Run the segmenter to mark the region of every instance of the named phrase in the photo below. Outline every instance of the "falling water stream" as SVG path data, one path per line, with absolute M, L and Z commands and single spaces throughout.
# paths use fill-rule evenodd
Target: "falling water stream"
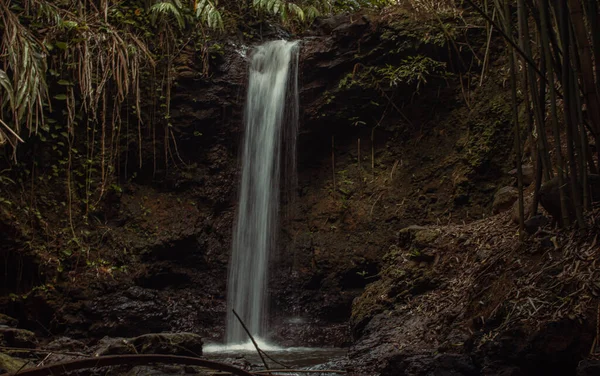
M 242 319 L 261 349 L 290 364 L 300 367 L 314 366 L 345 355 L 345 350 L 326 348 L 286 348 L 267 342 L 267 289 L 269 254 L 276 246 L 280 192 L 285 192 L 295 178 L 295 154 L 298 117 L 298 43 L 279 40 L 265 43 L 254 50 L 250 60 L 248 89 L 245 110 L 245 131 L 241 162 L 241 179 L 236 223 L 234 228 L 232 253 L 228 279 L 228 306 L 226 345 L 208 344 L 202 351 L 214 359 L 222 359 L 241 354 L 254 363 L 259 362 L 256 351 L 247 334 L 233 313 L 233 308 Z
M 248 341 L 248 336 L 231 310 L 235 309 L 253 336 L 259 338 L 265 335 L 267 288 L 269 253 L 275 246 L 278 219 L 281 166 L 293 166 L 293 155 L 296 135 L 298 106 L 297 75 L 298 43 L 278 40 L 266 43 L 256 48 L 251 58 L 245 114 L 245 132 L 242 158 L 242 171 L 236 223 L 233 236 L 233 246 L 228 281 L 228 296 L 227 343 L 232 344 Z

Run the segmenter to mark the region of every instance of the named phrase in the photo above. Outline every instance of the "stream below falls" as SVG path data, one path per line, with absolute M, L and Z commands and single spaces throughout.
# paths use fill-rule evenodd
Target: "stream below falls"
M 292 369 L 309 369 L 314 370 L 325 369 L 321 366 L 327 364 L 327 369 L 336 368 L 333 364 L 347 359 L 347 349 L 341 348 L 320 348 L 298 347 L 280 347 L 266 342 L 260 339 L 256 339 L 258 347 L 275 360 L 283 364 Z M 251 341 L 247 341 L 249 342 L 229 345 L 217 344 L 208 344 L 203 347 L 203 356 L 208 359 L 229 363 L 234 359 L 236 363 L 241 364 L 246 362 L 263 368 L 262 361 Z M 286 368 L 266 358 L 265 359 L 271 369 L 279 369 Z

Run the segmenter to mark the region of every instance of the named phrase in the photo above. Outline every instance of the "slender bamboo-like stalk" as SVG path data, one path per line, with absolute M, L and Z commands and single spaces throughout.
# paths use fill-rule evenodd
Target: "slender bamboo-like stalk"
M 542 161 L 541 152 L 539 149 L 537 153 L 536 168 L 536 173 L 534 190 L 534 194 L 530 211 L 530 217 L 536 216 L 538 212 L 539 200 L 539 194 L 541 187 L 543 175 L 542 166 Z
M 484 61 L 483 61 L 481 74 L 479 86 L 482 86 L 487 68 L 489 55 L 490 45 L 491 47 L 491 41 L 493 34 L 493 25 L 489 25 L 489 30 L 487 30 L 488 35 L 487 38 L 486 49 L 484 55 Z M 495 8 L 492 14 L 492 20 L 494 20 L 496 11 Z
M 546 180 L 550 180 L 552 173 L 552 167 L 548 151 L 548 143 L 546 135 L 544 117 L 544 99 L 537 96 L 538 88 L 536 81 L 535 71 L 531 65 L 523 64 L 527 66 L 526 75 L 529 81 L 529 87 L 531 95 L 531 99 L 535 121 L 538 145 L 537 146 L 540 152 L 540 159 L 545 175 Z M 531 49 L 527 7 L 525 5 L 524 0 L 518 0 L 518 15 L 519 35 L 520 45 L 526 55 L 533 56 Z M 545 92 L 545 80 L 541 79 L 540 85 Z M 542 65 L 542 71 L 545 75 L 545 70 Z
M 559 33 L 562 46 L 562 85 L 564 92 L 564 105 L 563 111 L 566 130 L 567 156 L 567 160 L 569 167 L 570 193 L 570 197 L 575 210 L 577 223 L 580 228 L 584 227 L 583 217 L 577 178 L 578 174 L 575 153 L 574 142 L 574 127 L 576 127 L 576 122 L 573 117 L 573 98 L 570 91 L 573 75 L 570 60 L 570 28 L 568 14 L 567 0 L 560 0 L 560 3 L 556 10 L 559 20 Z
M 577 159 L 579 168 L 578 173 L 582 189 L 582 195 L 581 199 L 582 211 L 585 211 L 589 209 L 589 197 L 588 172 L 586 165 L 587 148 L 586 131 L 582 119 L 581 102 L 576 80 L 576 74 L 574 74 L 575 80 L 572 80 L 570 88 L 574 103 L 572 107 L 572 114 L 575 123 L 574 130 L 575 134 L 574 139 L 576 143 L 577 153 Z
M 555 151 L 557 163 L 557 171 L 558 185 L 563 226 L 570 226 L 570 219 L 568 210 L 567 199 L 564 183 L 564 162 L 562 157 L 560 131 L 558 122 L 557 101 L 554 83 L 554 68 L 551 55 L 548 29 L 550 28 L 549 17 L 549 5 L 548 0 L 539 0 L 540 10 L 542 45 L 546 61 L 547 76 L 549 84 L 548 86 L 550 95 L 551 117 L 555 143 Z
M 552 165 L 549 152 L 550 146 L 549 148 L 547 137 L 545 124 L 546 104 L 546 91 L 547 85 L 545 80 L 540 80 L 540 85 L 538 94 L 537 98 L 539 109 L 539 116 L 541 117 L 541 121 L 543 125 L 540 127 L 543 132 L 543 135 L 541 135 L 543 141 L 545 141 L 544 146 L 544 152 L 542 155 L 543 160 L 547 160 L 548 169 L 544 171 L 544 176 L 546 180 L 552 179 L 554 176 Z M 539 47 L 541 56 L 540 59 L 541 69 L 544 74 L 546 74 L 546 60 L 543 53 L 543 48 Z M 541 35 L 539 39 L 541 40 Z
M 588 24 L 591 29 L 591 35 L 594 58 L 595 63 L 596 81 L 596 88 L 599 94 L 600 92 L 600 25 L 598 4 L 597 1 L 587 1 L 588 6 L 587 11 Z
M 583 211 L 589 210 L 589 198 L 588 173 L 588 158 L 592 160 L 589 164 L 589 169 L 594 173 L 596 172 L 595 165 L 590 153 L 588 151 L 589 146 L 587 138 L 587 131 L 584 125 L 582 107 L 582 103 L 577 79 L 580 78 L 580 73 L 577 68 L 579 66 L 577 53 L 573 43 L 571 43 L 571 53 L 574 58 L 574 61 L 572 67 L 574 76 L 570 88 L 572 97 L 574 101 L 574 106 L 572 106 L 575 121 L 577 125 L 576 127 L 578 135 L 574 136 L 579 138 L 578 146 L 579 150 L 578 154 L 579 174 L 582 186 L 583 195 L 582 199 Z M 571 33 L 571 40 L 573 40 L 573 33 Z
M 495 21 L 484 11 L 471 0 L 464 0 L 472 7 L 481 15 L 492 25 L 496 28 L 506 41 L 526 60 L 528 64 L 532 66 L 534 70 L 540 77 L 540 78 L 545 79 L 541 72 L 537 67 L 535 63 L 517 44 L 513 39 L 513 38 L 505 33 L 502 28 L 499 28 Z
M 583 76 L 582 85 L 585 101 L 589 112 L 593 130 L 596 136 L 600 135 L 600 102 L 594 76 L 594 70 L 592 60 L 592 48 L 590 44 L 584 18 L 582 6 L 580 0 L 568 0 L 571 21 L 575 34 L 575 38 L 577 42 L 581 68 L 581 72 Z
M 522 242 L 525 234 L 524 229 L 524 209 L 523 186 L 522 161 L 521 142 L 521 132 L 519 124 L 519 120 L 517 96 L 517 85 L 514 52 L 512 47 L 508 42 L 507 44 L 509 55 L 510 75 L 513 121 L 514 145 L 516 156 L 517 171 L 518 193 L 519 225 L 519 236 Z M 510 22 L 510 13 L 509 0 L 504 0 L 505 28 L 508 33 L 511 27 Z

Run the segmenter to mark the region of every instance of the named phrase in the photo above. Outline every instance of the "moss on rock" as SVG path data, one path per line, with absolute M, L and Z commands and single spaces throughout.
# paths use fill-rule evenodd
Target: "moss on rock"
M 26 361 L 22 359 L 12 357 L 4 353 L 0 353 L 0 372 L 14 373 L 18 371 L 25 365 Z

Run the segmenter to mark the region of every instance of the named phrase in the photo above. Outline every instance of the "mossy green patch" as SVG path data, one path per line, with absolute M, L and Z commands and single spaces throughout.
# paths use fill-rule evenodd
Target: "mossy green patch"
M 395 305 L 400 304 L 408 297 L 418 295 L 430 290 L 438 284 L 437 279 L 429 269 L 419 267 L 416 263 L 404 262 L 404 258 L 400 249 L 394 247 L 383 259 L 386 265 L 380 273 L 381 279 L 368 285 L 362 295 L 354 300 L 352 308 L 351 324 L 355 335 L 360 335 L 364 328 L 374 316 L 387 310 L 391 310 Z
M 484 171 L 492 169 L 504 164 L 507 156 L 510 151 L 504 145 L 510 145 L 511 135 L 511 102 L 506 93 L 500 90 L 494 90 L 489 97 L 482 100 L 478 100 L 476 106 L 471 110 L 472 116 L 467 123 L 469 130 L 468 138 L 464 140 L 463 159 L 467 166 L 477 171 Z
M 24 359 L 14 358 L 4 353 L 0 353 L 0 369 L 4 369 L 6 371 L 10 373 L 14 373 L 22 369 L 26 362 Z

